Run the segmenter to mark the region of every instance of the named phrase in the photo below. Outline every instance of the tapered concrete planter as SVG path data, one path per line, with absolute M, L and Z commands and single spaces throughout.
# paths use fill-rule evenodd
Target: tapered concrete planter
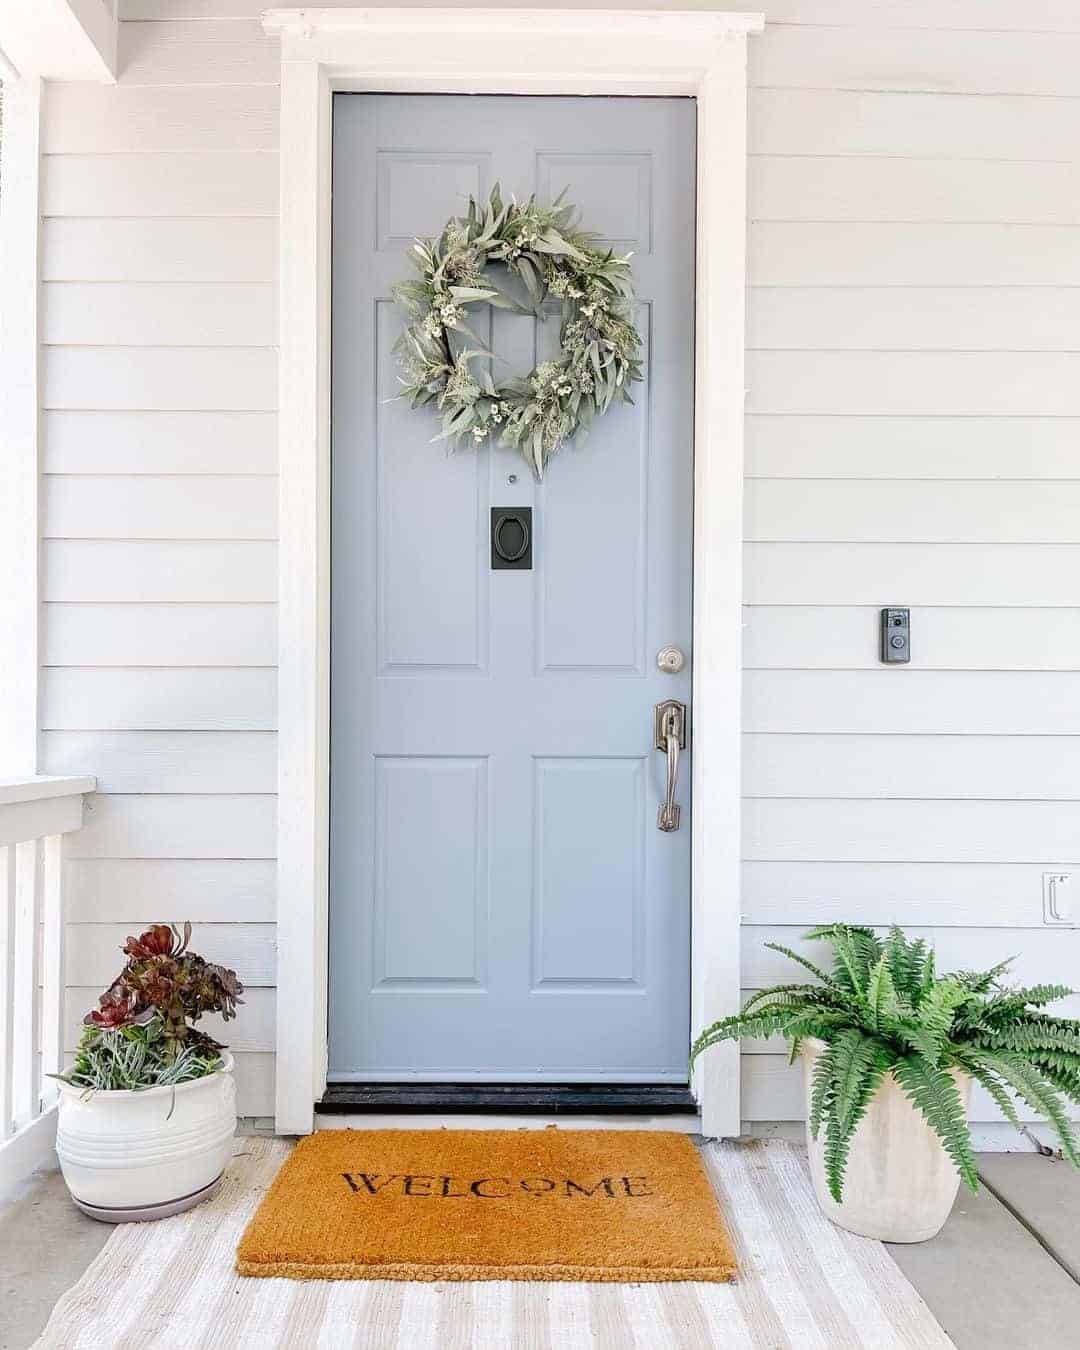
M 222 1053 L 223 1068 L 211 1075 L 172 1087 L 156 1087 L 141 1091 L 101 1091 L 89 1093 L 84 1089 L 61 1083 L 56 1149 L 63 1175 L 76 1205 L 91 1216 L 109 1222 L 126 1222 L 163 1217 L 190 1208 L 213 1193 L 232 1155 L 236 1121 L 235 1087 L 232 1055 Z
M 925 1241 L 937 1234 L 950 1214 L 960 1183 L 959 1175 L 939 1139 L 890 1074 L 886 1076 L 853 1136 L 845 1175 L 842 1203 L 837 1204 L 827 1189 L 824 1161 L 824 1128 L 814 1141 L 807 1123 L 807 1144 L 813 1184 L 819 1204 L 830 1221 L 856 1234 L 888 1242 L 909 1243 Z M 826 1045 L 808 1038 L 802 1048 L 808 1121 L 814 1067 Z M 958 1070 L 951 1070 L 966 1108 L 970 1104 L 971 1078 Z

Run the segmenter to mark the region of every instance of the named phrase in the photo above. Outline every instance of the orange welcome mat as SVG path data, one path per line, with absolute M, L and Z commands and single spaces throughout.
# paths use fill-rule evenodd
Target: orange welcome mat
M 547 1130 L 327 1130 L 302 1140 L 282 1167 L 239 1243 L 236 1268 L 241 1275 L 306 1279 L 654 1281 L 727 1281 L 735 1277 L 735 1257 L 716 1199 L 695 1147 L 685 1135 L 670 1132 Z

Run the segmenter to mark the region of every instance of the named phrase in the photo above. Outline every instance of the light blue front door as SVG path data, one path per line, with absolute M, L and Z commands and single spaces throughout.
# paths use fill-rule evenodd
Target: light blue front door
M 330 1081 L 685 1082 L 689 1033 L 690 839 L 688 759 L 680 767 L 681 829 L 658 829 L 666 760 L 655 748 L 654 704 L 690 700 L 695 106 L 683 99 L 341 95 L 334 99 Z M 443 450 L 434 415 L 394 400 L 398 371 L 391 347 L 402 323 L 390 287 L 412 273 L 405 256 L 414 235 L 430 235 L 498 180 L 507 194 L 551 200 L 565 187 L 584 220 L 620 251 L 632 250 L 646 346 L 646 383 L 595 425 L 587 441 L 561 451 L 539 485 L 513 449 Z M 558 324 L 497 311 L 491 338 L 505 373 L 524 374 L 557 340 Z M 492 506 L 533 509 L 533 569 L 492 571 L 489 523 Z M 674 645 L 687 657 L 681 674 L 658 669 L 657 652 Z

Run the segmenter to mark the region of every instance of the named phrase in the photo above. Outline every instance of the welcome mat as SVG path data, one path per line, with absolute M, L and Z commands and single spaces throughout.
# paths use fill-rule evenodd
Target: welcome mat
M 613 1281 L 726 1281 L 735 1277 L 735 1257 L 716 1199 L 693 1143 L 684 1135 L 670 1132 L 545 1130 L 323 1131 L 302 1140 L 280 1171 L 238 1246 L 236 1269 L 242 1275 L 304 1279 Z

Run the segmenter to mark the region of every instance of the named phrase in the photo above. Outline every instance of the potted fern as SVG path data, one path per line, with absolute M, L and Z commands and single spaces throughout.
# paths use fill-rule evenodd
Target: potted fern
M 56 1147 L 62 1172 L 76 1206 L 93 1217 L 113 1223 L 161 1217 L 186 1209 L 212 1194 L 231 1155 L 236 1116 L 232 1058 L 221 1044 L 193 1025 L 205 1013 L 218 1013 L 226 1021 L 233 1017 L 243 989 L 234 971 L 208 962 L 188 948 L 192 926 L 186 923 L 182 935 L 175 927 L 160 923 L 125 941 L 126 965 L 87 1016 L 72 1066 L 58 1077 L 61 1084 Z
M 1014 1099 L 1019 1098 L 1055 1128 L 1066 1160 L 1080 1168 L 1080 1155 L 1066 1103 L 1080 1104 L 1080 1021 L 1048 1015 L 1043 1008 L 1073 992 L 1058 984 L 1014 989 L 1000 983 L 1011 961 L 984 972 L 937 973 L 933 949 L 893 927 L 884 939 L 865 926 L 831 925 L 808 932 L 807 939 L 828 942 L 834 954 L 830 973 L 783 945 L 766 944 L 808 970 L 814 982 L 784 984 L 754 993 L 740 1013 L 708 1027 L 693 1045 L 692 1060 L 718 1042 L 780 1034 L 790 1042 L 792 1062 L 801 1056 L 805 1074 L 808 1148 L 815 1193 L 826 1214 L 840 1226 L 868 1237 L 897 1242 L 920 1242 L 937 1234 L 948 1216 L 962 1180 L 974 1193 L 979 1186 L 967 1115 L 972 1083 L 979 1082 L 1013 1125 L 1021 1128 Z

